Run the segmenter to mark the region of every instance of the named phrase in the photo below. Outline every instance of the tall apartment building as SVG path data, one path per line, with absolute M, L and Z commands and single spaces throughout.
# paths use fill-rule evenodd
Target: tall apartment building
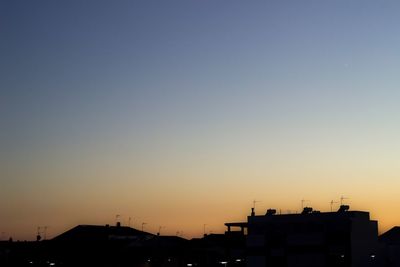
M 354 267 L 381 266 L 379 253 L 377 221 L 370 220 L 369 213 L 360 211 L 348 211 L 349 207 L 342 205 L 337 212 L 317 212 L 306 206 L 301 214 L 276 214 L 275 210 L 269 209 L 265 215 L 256 216 L 253 209 L 251 216 L 248 217 L 247 254 L 247 267 L 264 267 L 268 266 L 277 267 L 305 267 L 340 266 Z

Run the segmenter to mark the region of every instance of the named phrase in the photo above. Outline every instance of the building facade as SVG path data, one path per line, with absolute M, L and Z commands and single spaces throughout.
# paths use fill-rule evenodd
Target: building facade
M 349 266 L 353 267 L 380 266 L 379 260 L 378 231 L 377 222 L 370 219 L 368 212 L 354 211 L 348 211 L 348 206 L 341 206 L 338 212 L 316 212 L 306 206 L 301 214 L 289 214 L 279 215 L 273 210 L 268 210 L 264 216 L 257 216 L 253 213 L 248 218 L 247 253 L 247 266 L 252 267 L 280 266 L 295 267 Z

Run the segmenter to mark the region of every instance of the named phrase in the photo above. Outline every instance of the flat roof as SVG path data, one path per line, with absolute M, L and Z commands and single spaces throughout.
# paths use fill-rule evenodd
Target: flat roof
M 278 221 L 292 221 L 323 220 L 337 220 L 353 218 L 357 219 L 370 220 L 369 212 L 361 211 L 346 211 L 344 212 L 313 212 L 304 214 L 300 213 L 292 214 L 284 214 L 264 215 L 260 215 L 248 216 L 248 222 Z
M 231 222 L 229 223 L 225 223 L 225 226 L 234 227 L 247 227 L 248 223 L 246 222 Z

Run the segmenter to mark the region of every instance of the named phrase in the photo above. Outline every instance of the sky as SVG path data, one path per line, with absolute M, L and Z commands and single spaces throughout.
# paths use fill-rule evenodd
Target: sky
M 51 238 L 79 224 L 115 224 L 117 214 L 122 223 L 154 233 L 161 229 L 161 234 L 178 235 L 188 238 L 201 236 L 204 230 L 208 233 L 223 233 L 225 222 L 244 221 L 256 199 L 256 214 L 264 214 L 269 207 L 285 213 L 300 212 L 302 199 L 316 210 L 330 211 L 330 201 L 335 201 L 333 208 L 337 209 L 342 195 L 351 209 L 370 211 L 372 219 L 379 221 L 379 232 L 400 224 L 400 88 L 400 22 L 398 1 L 346 0 L 263 1 L 183 0 L 159 1 L 63 0 L 1 0 L 0 6 L 0 239 L 30 240 L 35 239 L 37 228 L 47 226 L 47 237 Z

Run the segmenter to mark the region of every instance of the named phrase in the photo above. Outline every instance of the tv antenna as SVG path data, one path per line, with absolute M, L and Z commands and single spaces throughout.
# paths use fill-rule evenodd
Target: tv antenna
M 331 200 L 330 205 L 330 209 L 332 213 L 333 210 L 333 204 L 339 203 L 337 201 Z
M 43 226 L 44 230 L 43 231 L 44 236 L 44 240 L 46 240 L 47 232 L 47 228 L 50 226 Z
M 41 239 L 40 231 L 41 227 L 39 225 L 37 228 L 37 232 L 36 241 L 40 241 Z
M 301 201 L 301 205 L 302 211 L 304 208 L 304 203 L 306 202 L 310 202 L 310 200 L 302 199 Z
M 257 203 L 261 202 L 263 201 L 253 200 L 253 207 L 255 210 L 256 204 Z
M 343 205 L 343 200 L 348 199 L 350 198 L 342 196 L 341 196 L 340 200 L 340 204 Z
M 159 226 L 158 236 L 159 235 L 161 235 L 161 229 L 165 228 L 165 226 Z

